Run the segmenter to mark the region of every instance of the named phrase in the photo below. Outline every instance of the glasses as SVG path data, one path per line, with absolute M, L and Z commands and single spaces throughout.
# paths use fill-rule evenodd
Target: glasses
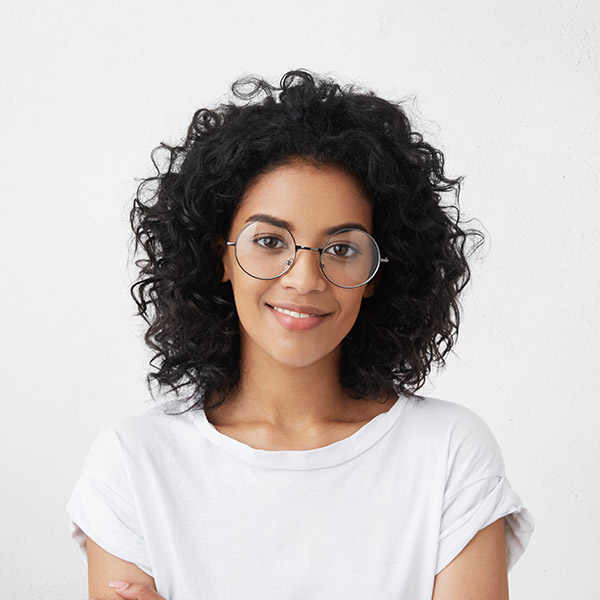
M 295 261 L 298 250 L 318 251 L 320 268 L 326 278 L 334 285 L 344 288 L 355 288 L 366 284 L 375 276 L 382 262 L 389 262 L 388 258 L 381 258 L 379 248 L 373 237 L 363 230 L 353 228 L 343 229 L 332 234 L 320 248 L 307 247 L 296 244 L 294 237 L 288 229 L 260 221 L 253 221 L 242 229 L 234 242 L 226 241 L 227 246 L 234 246 L 236 259 L 241 269 L 253 278 L 264 280 L 276 279 L 290 270 Z

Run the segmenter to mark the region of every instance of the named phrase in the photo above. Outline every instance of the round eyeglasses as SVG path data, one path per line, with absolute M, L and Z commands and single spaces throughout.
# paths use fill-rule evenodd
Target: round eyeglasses
M 234 246 L 236 259 L 241 269 L 253 278 L 264 280 L 276 279 L 290 270 L 295 261 L 298 249 L 319 252 L 319 265 L 325 277 L 334 285 L 344 288 L 355 288 L 366 284 L 375 276 L 382 262 L 389 262 L 388 258 L 381 258 L 379 247 L 371 235 L 362 230 L 353 228 L 343 229 L 332 234 L 320 248 L 307 247 L 296 244 L 294 237 L 288 229 L 261 221 L 252 221 L 240 231 L 235 242 L 226 241 L 227 246 Z

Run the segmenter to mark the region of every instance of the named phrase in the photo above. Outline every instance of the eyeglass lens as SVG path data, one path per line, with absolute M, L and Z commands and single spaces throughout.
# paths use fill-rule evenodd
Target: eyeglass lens
M 295 242 L 290 232 L 286 229 L 262 222 L 253 222 L 246 226 L 240 233 L 236 241 L 236 257 L 241 268 L 251 276 L 262 279 L 272 279 L 280 276 L 290 269 L 295 257 Z M 348 229 L 337 232 L 326 241 L 321 254 L 321 267 L 325 275 L 332 283 L 344 287 L 353 287 L 365 284 L 373 275 L 379 266 L 379 250 L 373 238 L 367 233 L 357 229 Z

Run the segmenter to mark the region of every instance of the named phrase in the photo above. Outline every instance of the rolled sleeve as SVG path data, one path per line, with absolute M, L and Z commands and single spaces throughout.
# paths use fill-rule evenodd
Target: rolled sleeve
M 467 486 L 446 500 L 442 518 L 436 574 L 446 567 L 464 548 L 479 531 L 504 516 L 507 568 L 511 569 L 525 550 L 534 529 L 534 522 L 529 512 L 523 505 L 522 501 L 512 488 L 508 479 L 504 476 L 490 476 Z
M 82 550 L 84 561 L 87 565 L 86 538 L 90 538 L 109 553 L 126 561 L 133 563 L 149 575 L 153 576 L 153 570 L 149 558 L 143 533 L 134 501 L 128 486 L 128 479 L 120 457 L 118 436 L 109 431 L 104 431 L 97 438 L 89 452 L 81 475 L 74 487 L 66 509 L 70 519 L 70 529 L 72 537 Z
M 455 423 L 449 440 L 446 485 L 444 495 L 439 533 L 438 556 L 436 574 L 450 563 L 479 531 L 504 516 L 507 565 L 509 571 L 525 550 L 534 529 L 533 518 L 513 489 L 506 475 L 502 454 L 495 438 L 486 423 L 471 411 L 465 410 L 462 418 Z

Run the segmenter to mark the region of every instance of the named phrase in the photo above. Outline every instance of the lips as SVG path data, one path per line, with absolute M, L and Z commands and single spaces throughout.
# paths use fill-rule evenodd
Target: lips
M 281 304 L 279 303 L 275 305 L 266 304 L 270 312 L 281 326 L 288 330 L 299 331 L 306 331 L 319 326 L 326 318 L 330 313 L 324 311 L 316 307 L 304 305 Z

